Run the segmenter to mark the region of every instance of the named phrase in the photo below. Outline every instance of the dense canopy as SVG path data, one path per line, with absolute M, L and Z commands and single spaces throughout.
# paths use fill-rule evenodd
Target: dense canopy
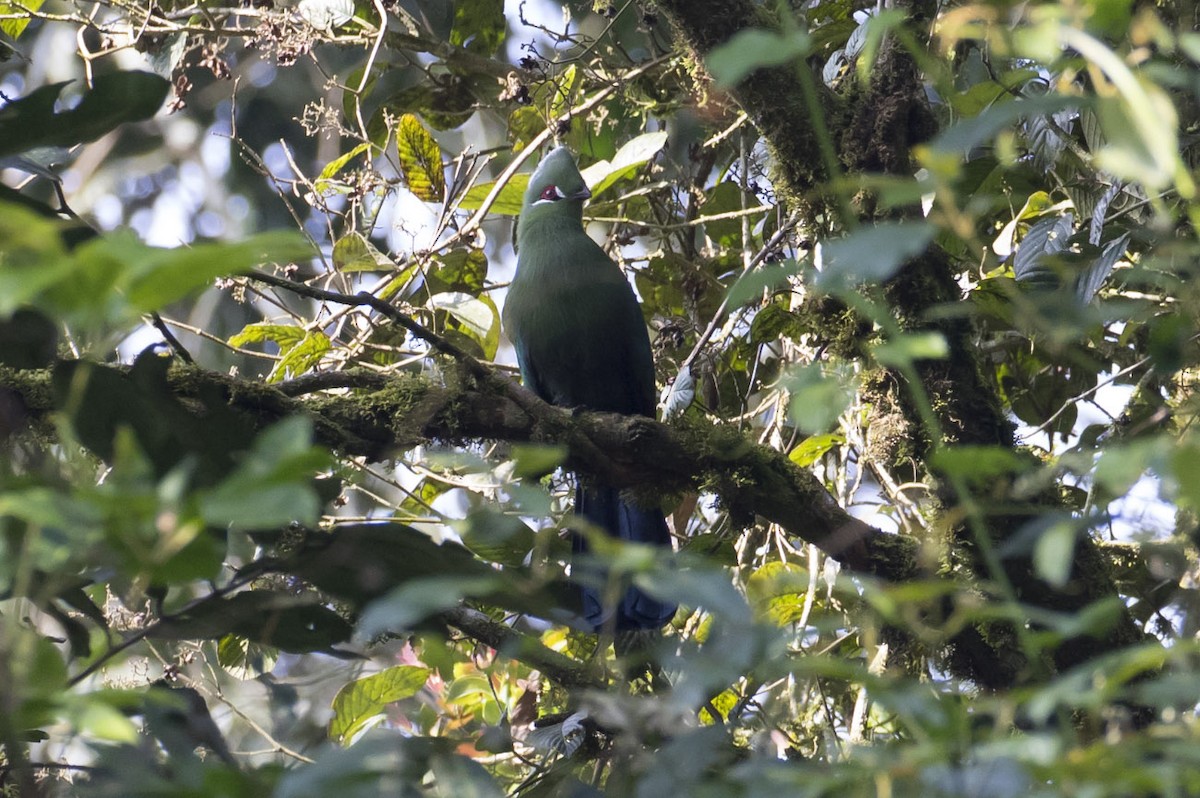
M 1197 520 L 1200 450 L 1194 431 L 1200 322 L 1196 133 L 1200 128 L 1200 39 L 1190 5 L 1106 0 L 1012 3 L 674 1 L 318 0 L 245 2 L 0 0 L 0 783 L 6 795 L 553 796 L 617 795 L 1158 796 L 1200 794 Z M 521 385 L 500 316 L 515 264 L 515 223 L 533 167 L 556 145 L 574 151 L 589 189 L 586 230 L 631 280 L 652 339 L 660 419 L 550 406 Z M 588 563 L 570 555 L 576 475 L 667 513 L 673 552 L 592 537 Z M 615 596 L 632 585 L 679 611 L 661 633 L 611 637 L 583 629 L 571 573 L 599 563 Z

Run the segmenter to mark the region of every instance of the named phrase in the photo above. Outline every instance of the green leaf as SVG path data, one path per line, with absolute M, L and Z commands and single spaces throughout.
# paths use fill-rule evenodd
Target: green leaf
M 795 313 L 786 309 L 783 303 L 776 301 L 762 306 L 754 316 L 751 325 L 749 340 L 753 344 L 777 342 L 784 337 L 797 339 L 805 332 L 800 319 Z
M 319 364 L 324 355 L 332 350 L 332 343 L 325 334 L 319 331 L 311 331 L 298 343 L 287 351 L 276 364 L 266 381 L 270 383 L 280 381 L 287 377 L 299 376 Z
M 67 716 L 74 727 L 97 739 L 115 743 L 135 744 L 141 737 L 140 732 L 127 715 L 125 703 L 129 700 L 125 697 L 113 695 L 117 691 L 100 691 L 81 695 L 68 695 Z
M 487 598 L 503 586 L 503 580 L 496 571 L 480 576 L 431 576 L 419 578 L 407 582 L 367 605 L 359 620 L 358 635 L 369 639 L 385 633 L 393 634 L 410 631 L 434 614 L 454 607 L 465 598 Z
M 900 367 L 908 365 L 918 360 L 943 359 L 949 356 L 949 347 L 942 333 L 937 331 L 904 333 L 874 347 L 873 354 L 878 362 L 886 366 Z
M 23 0 L 19 8 L 13 4 L 0 1 L 0 16 L 13 16 L 24 13 L 26 17 L 0 20 L 0 30 L 15 40 L 21 35 L 33 18 L 32 12 L 37 12 L 43 4 L 44 0 Z
M 1043 530 L 1038 538 L 1034 547 L 1033 557 L 1035 569 L 1038 576 L 1056 588 L 1063 588 L 1069 579 L 1074 559 L 1074 553 L 1078 523 L 1073 519 L 1068 519 L 1053 524 Z
M 615 183 L 633 175 L 665 146 L 668 134 L 664 131 L 642 134 L 629 141 L 618 150 L 611 161 L 601 160 L 582 170 L 582 175 L 594 197 L 598 196 Z
M 431 293 L 437 293 L 442 290 L 462 291 L 475 295 L 482 291 L 486 277 L 488 265 L 486 253 L 480 248 L 459 248 L 436 256 L 437 268 L 430 276 L 430 282 L 440 284 L 438 290 L 431 289 Z
M 783 65 L 808 54 L 811 48 L 811 41 L 807 34 L 799 30 L 783 33 L 751 28 L 738 31 L 727 41 L 712 50 L 705 61 L 719 88 L 729 88 L 736 85 L 756 69 Z
M 243 529 L 268 529 L 297 522 L 313 525 L 318 520 L 321 504 L 312 479 L 320 471 L 330 466 L 331 458 L 327 450 L 311 445 L 312 432 L 311 421 L 304 416 L 292 416 L 270 426 L 255 438 L 252 449 L 230 475 L 200 500 L 200 513 L 205 522 L 218 527 L 233 525 Z
M 861 53 L 857 63 L 857 70 L 859 81 L 864 85 L 868 85 L 871 79 L 871 73 L 875 67 L 879 50 L 886 35 L 894 28 L 900 28 L 909 20 L 909 14 L 899 9 L 886 8 L 877 10 L 866 22 L 866 39 L 863 44 Z
M 816 283 L 827 290 L 843 289 L 862 282 L 876 283 L 885 281 L 894 275 L 907 260 L 924 252 L 936 231 L 927 222 L 896 222 L 866 226 L 844 238 L 826 242 L 822 249 L 822 265 Z
M 333 189 L 333 179 L 341 172 L 349 162 L 369 149 L 370 143 L 364 142 L 353 148 L 349 151 L 328 163 L 315 180 L 315 187 L 318 192 L 323 192 Z
M 57 353 L 58 334 L 56 324 L 39 312 L 26 308 L 20 308 L 8 319 L 0 318 L 0 364 L 17 369 L 34 369 L 49 366 Z
M 389 123 L 408 113 L 418 113 L 424 121 L 435 129 L 444 130 L 458 127 L 467 121 L 474 112 L 474 105 L 477 101 L 467 80 L 452 77 L 433 86 L 427 81 L 400 90 L 392 94 L 372 115 L 367 125 L 370 142 L 380 149 L 384 148 L 390 133 Z
M 808 437 L 795 447 L 788 454 L 789 459 L 800 467 L 807 467 L 812 465 L 827 453 L 847 441 L 845 436 L 835 432 L 821 435 L 816 435 Z
M 24 207 L 7 202 L 0 204 L 0 238 L 4 243 L 0 251 L 0 317 L 9 317 L 20 308 L 35 301 L 46 289 L 70 275 L 75 267 L 60 236 L 61 224 L 46 218 Z
M 569 605 L 574 592 L 519 581 L 519 571 L 499 571 L 479 560 L 461 545 L 448 541 L 439 545 L 421 532 L 400 523 L 342 524 L 327 536 L 316 536 L 289 561 L 288 571 L 319 588 L 360 607 L 386 594 L 396 586 L 429 578 L 450 578 L 464 580 L 455 583 L 474 596 L 511 609 L 544 617 L 556 616 L 555 609 Z M 443 591 L 440 598 L 437 590 L 428 591 L 419 585 L 397 605 L 400 613 L 404 606 L 417 607 L 416 602 L 434 602 L 438 610 L 459 600 L 455 590 Z M 395 616 L 383 611 L 376 618 L 385 629 L 395 622 Z
M 516 216 L 520 214 L 522 208 L 524 193 L 528 185 L 531 175 L 527 173 L 520 173 L 514 175 L 503 187 L 495 201 L 489 209 L 490 213 L 502 215 Z M 495 181 L 474 185 L 465 193 L 458 206 L 461 210 L 476 210 L 482 207 L 484 201 L 495 186 Z
M 937 450 L 931 459 L 931 466 L 939 473 L 956 475 L 983 482 L 1021 473 L 1029 467 L 1029 462 L 1010 448 L 997 446 L 969 445 L 958 445 Z
M 427 668 L 409 665 L 399 665 L 344 685 L 338 692 L 332 703 L 333 715 L 329 729 L 329 737 L 345 746 L 349 745 L 371 719 L 381 714 L 388 704 L 413 696 L 425 685 L 431 673 Z
M 567 447 L 562 445 L 526 444 L 513 444 L 511 454 L 514 464 L 514 476 L 522 478 L 540 478 L 552 472 L 565 461 L 568 451 Z
M 718 184 L 708 193 L 702 208 L 703 215 L 707 217 L 718 217 L 726 214 L 740 212 L 746 207 L 757 205 L 757 200 L 743 190 L 741 186 L 729 179 Z M 704 223 L 705 234 L 715 242 L 725 248 L 740 249 L 742 245 L 743 220 L 738 217 L 713 218 Z
M 427 202 L 441 202 L 445 194 L 445 183 L 442 153 L 437 143 L 414 114 L 405 114 L 400 118 L 396 130 L 396 139 L 401 171 L 410 191 L 420 199 Z
M 119 245 L 122 257 L 133 257 L 121 282 L 126 285 L 126 295 L 132 311 L 138 313 L 160 310 L 200 288 L 208 287 L 215 278 L 243 274 L 256 266 L 268 263 L 293 263 L 311 258 L 313 254 L 311 242 L 293 230 L 280 230 L 270 233 L 262 233 L 232 244 L 202 244 L 165 250 L 156 247 Z M 84 249 L 94 246 L 105 254 L 111 251 L 110 240 L 107 236 L 94 244 L 86 244 L 79 248 L 80 266 L 85 262 Z
M 729 289 L 726 300 L 730 308 L 738 308 L 752 299 L 760 298 L 765 288 L 772 291 L 788 284 L 790 278 L 799 273 L 800 268 L 799 263 L 793 260 L 782 261 L 784 262 L 763 264 L 750 271 L 743 274 Z
M 795 370 L 786 376 L 784 384 L 791 393 L 790 416 L 800 429 L 809 434 L 824 434 L 835 424 L 839 416 L 849 405 L 855 391 L 852 374 L 839 371 L 828 371 L 820 364 L 814 363 Z
M 1087 100 L 1054 94 L 1043 96 L 1024 98 L 992 105 L 977 117 L 965 120 L 943 131 L 929 146 L 933 150 L 958 157 L 981 145 L 991 142 L 1000 132 L 1026 117 L 1041 116 L 1087 105 Z
M 483 299 L 461 292 L 445 292 L 431 296 L 430 303 L 434 308 L 448 312 L 462 323 L 468 333 L 482 343 L 486 342 L 499 325 L 499 316 L 494 305 Z
M 54 112 L 55 101 L 67 83 L 59 83 L 42 87 L 0 108 L 0 156 L 17 154 L 34 147 L 58 146 L 70 147 L 80 143 L 93 141 L 123 124 L 150 118 L 160 109 L 170 89 L 170 82 L 149 72 L 130 71 L 111 73 L 97 77 L 91 90 L 84 93 L 79 103 L 72 109 L 58 113 Z
M 350 746 L 325 752 L 314 762 L 285 770 L 274 790 L 261 791 L 257 794 L 270 794 L 275 798 L 414 798 L 428 794 L 423 787 L 419 792 L 414 786 L 423 784 L 431 753 L 453 750 L 456 741 L 447 737 L 436 738 L 404 736 L 393 730 L 369 730 Z M 243 795 L 255 795 L 248 791 Z
M 1200 509 L 1200 446 L 1189 444 L 1178 446 L 1171 456 L 1170 463 L 1172 472 L 1178 485 L 1178 492 L 1181 503 L 1195 511 Z
M 492 56 L 504 41 L 507 31 L 507 22 L 504 12 L 504 0 L 457 0 L 454 4 L 454 20 L 449 36 L 449 43 L 455 46 L 462 46 L 469 51 L 484 56 Z
M 242 347 L 250 343 L 259 343 L 265 341 L 271 341 L 278 344 L 282 353 L 295 346 L 305 338 L 306 332 L 303 328 L 293 325 L 284 325 L 262 322 L 247 324 L 240 332 L 230 337 L 227 342 L 232 346 Z
M 479 763 L 464 756 L 452 754 L 436 754 L 430 758 L 430 768 L 435 780 L 434 785 L 434 794 L 440 798 L 504 798 L 505 794 L 492 778 L 488 771 Z
M 239 680 L 246 681 L 257 679 L 273 670 L 278 659 L 278 651 L 272 647 L 263 646 L 238 635 L 229 634 L 219 639 L 217 647 L 218 662 L 224 670 Z
M 535 544 L 535 532 L 517 517 L 484 508 L 470 513 L 465 520 L 453 522 L 453 528 L 457 531 L 465 546 L 482 558 L 505 565 L 519 566 L 524 563 Z

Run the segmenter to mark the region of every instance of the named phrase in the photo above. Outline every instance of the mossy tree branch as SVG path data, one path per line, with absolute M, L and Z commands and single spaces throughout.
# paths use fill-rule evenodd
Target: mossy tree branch
M 816 144 L 820 125 L 829 124 L 828 134 L 838 143 L 840 163 L 853 173 L 881 173 L 906 176 L 913 173 L 912 147 L 936 134 L 937 125 L 926 99 L 922 79 L 911 55 L 894 35 L 883 43 L 868 85 L 853 84 L 844 96 L 836 97 L 817 79 L 824 118 L 813 119 L 804 102 L 806 87 L 814 85 L 814 71 L 807 62 L 755 70 L 730 91 L 757 127 L 777 161 L 774 184 L 785 201 L 804 207 L 828 181 Z M 933 318 L 932 309 L 963 302 L 953 262 L 941 248 L 934 245 L 909 262 L 882 289 L 890 310 L 903 331 L 936 330 L 948 341 L 949 358 L 916 363 L 917 385 L 907 385 L 904 376 L 889 369 L 877 369 L 864 380 L 864 401 L 874 415 L 870 428 L 889 432 L 869 442 L 870 456 L 887 468 L 910 469 L 905 479 L 921 479 L 929 473 L 925 460 L 937 446 L 961 444 L 1012 447 L 1015 441 L 994 381 L 986 377 L 971 324 L 961 316 Z M 1085 536 L 1077 542 L 1071 582 L 1062 590 L 1041 581 L 1029 556 L 1004 559 L 1002 568 L 1020 600 L 1053 610 L 1076 610 L 1117 593 L 1096 542 Z M 657 0 L 657 5 L 672 22 L 680 43 L 701 65 L 713 50 L 747 27 L 778 27 L 766 10 L 746 0 Z M 1068 668 L 1109 650 L 1145 641 L 1145 635 L 1126 612 L 1106 638 L 1059 647 L 1056 657 L 1059 668 Z M 987 540 L 977 540 L 967 524 L 954 524 L 953 537 L 968 554 L 1011 538 L 1025 518 L 1019 514 L 986 518 Z M 881 218 L 920 218 L 920 207 L 880 210 L 866 194 L 857 197 L 859 221 L 875 221 Z M 939 440 L 932 439 L 913 403 L 913 391 L 924 393 L 937 419 Z M 931 8 L 917 0 L 910 3 L 914 25 L 929 20 Z M 987 647 L 963 646 L 963 658 L 977 661 Z M 967 557 L 976 571 L 984 570 L 983 558 Z M 955 501 L 947 485 L 942 488 L 946 500 Z

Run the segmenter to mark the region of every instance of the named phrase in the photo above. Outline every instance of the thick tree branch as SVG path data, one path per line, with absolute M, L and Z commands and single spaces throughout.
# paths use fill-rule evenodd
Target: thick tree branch
M 262 427 L 298 412 L 311 415 L 318 440 L 344 454 L 378 461 L 432 440 L 457 442 L 484 439 L 566 445 L 568 452 L 566 466 L 624 488 L 672 492 L 703 490 L 713 492 L 735 516 L 750 521 L 756 515 L 779 524 L 797 538 L 813 543 L 853 571 L 897 581 L 918 577 L 917 543 L 910 538 L 884 533 L 850 516 L 811 473 L 796 466 L 781 453 L 753 443 L 732 428 L 703 426 L 673 427 L 646 418 L 572 411 L 547 404 L 509 379 L 490 375 L 484 385 L 464 373 L 440 386 L 416 375 L 397 375 L 375 390 L 362 389 L 355 395 L 291 398 L 275 387 L 186 366 L 176 366 L 168 375 L 172 390 L 183 399 L 217 391 L 233 407 Z M 48 371 L 0 371 L 0 388 L 19 401 L 24 417 L 33 423 L 46 418 L 54 409 Z M 496 390 L 496 383 L 507 383 L 505 390 Z

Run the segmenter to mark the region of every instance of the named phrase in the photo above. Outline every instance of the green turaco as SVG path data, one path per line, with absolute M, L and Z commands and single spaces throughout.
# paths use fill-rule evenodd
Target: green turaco
M 654 417 L 656 392 L 650 341 L 637 300 L 621 270 L 582 229 L 582 206 L 591 195 L 569 151 L 561 146 L 545 157 L 530 180 L 519 220 L 517 270 L 502 311 L 504 327 L 515 348 L 524 383 L 546 401 L 562 406 Z M 669 547 L 670 539 L 663 514 L 658 509 L 630 504 L 615 487 L 580 480 L 575 497 L 575 514 L 622 540 Z M 581 574 L 584 615 L 593 628 L 623 631 L 660 628 L 672 617 L 676 609 L 631 586 L 614 607 L 602 601 L 603 574 Z M 576 535 L 575 552 L 586 552 L 586 542 Z

